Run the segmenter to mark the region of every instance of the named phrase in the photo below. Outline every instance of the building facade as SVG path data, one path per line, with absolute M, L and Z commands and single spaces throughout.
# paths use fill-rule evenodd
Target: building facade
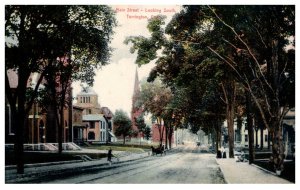
M 112 132 L 113 120 L 113 115 L 108 107 L 101 107 L 98 101 L 98 96 L 96 92 L 92 88 L 88 87 L 83 87 L 81 92 L 76 95 L 77 103 L 73 107 L 77 109 L 77 116 L 73 113 L 73 118 L 74 122 L 73 127 L 74 130 L 73 135 L 73 141 L 79 144 L 84 142 L 95 143 L 109 143 L 115 141 L 115 137 Z M 82 120 L 78 122 L 75 122 L 75 119 L 79 117 L 80 113 L 81 111 L 81 116 Z
M 24 144 L 50 143 L 58 143 L 58 126 L 55 118 L 56 118 L 57 111 L 51 105 L 45 106 L 41 106 L 38 102 L 34 102 L 31 108 L 28 113 L 28 116 L 26 121 L 26 126 L 24 129 Z M 5 99 L 5 144 L 13 144 L 15 141 L 15 135 L 14 122 L 10 106 L 6 98 Z M 64 108 L 63 112 L 64 116 L 63 127 L 62 141 L 67 143 L 70 139 L 70 135 L 69 126 L 72 126 L 72 121 L 71 117 L 72 109 L 70 104 Z M 12 70 L 8 70 L 7 75 L 8 73 L 9 87 L 12 92 L 16 92 L 18 84 L 18 77 L 17 72 Z M 27 85 L 28 88 L 34 88 L 40 76 L 37 72 L 33 74 L 31 74 L 28 80 Z M 70 89 L 65 97 L 69 99 L 72 95 L 72 90 Z M 44 78 L 39 87 L 44 88 L 45 81 Z

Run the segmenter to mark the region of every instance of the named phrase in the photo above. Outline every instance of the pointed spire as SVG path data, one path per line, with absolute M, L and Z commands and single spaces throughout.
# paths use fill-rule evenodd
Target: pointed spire
M 136 66 L 135 80 L 134 84 L 134 88 L 133 97 L 138 94 L 139 94 L 140 90 L 139 85 L 139 81 L 137 68 Z

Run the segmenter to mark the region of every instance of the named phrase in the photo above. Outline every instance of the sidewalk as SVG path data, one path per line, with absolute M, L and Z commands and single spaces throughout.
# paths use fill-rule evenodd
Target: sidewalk
M 227 183 L 230 184 L 295 184 L 277 176 L 273 173 L 258 167 L 258 166 L 251 164 L 250 166 L 248 162 L 236 162 L 235 159 L 231 158 L 226 158 L 228 159 L 216 159 Z
M 74 173 L 81 173 L 96 170 L 102 168 L 111 168 L 115 166 L 113 164 L 110 166 L 107 161 L 107 158 L 97 160 L 89 161 L 80 161 L 58 162 L 53 163 L 35 164 L 31 164 L 25 165 L 24 174 L 17 174 L 15 167 L 5 167 L 5 183 L 27 183 L 31 181 L 40 179 L 44 177 L 49 177 L 59 175 L 70 175 Z M 115 159 L 112 160 L 113 162 L 122 163 L 147 157 L 150 155 L 148 152 L 143 152 L 145 153 L 133 154 L 135 153 L 122 155 L 121 153 L 117 154 L 120 156 L 118 161 Z

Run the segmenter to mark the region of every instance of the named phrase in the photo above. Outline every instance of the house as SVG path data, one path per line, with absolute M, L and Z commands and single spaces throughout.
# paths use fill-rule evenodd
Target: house
M 249 138 L 246 117 L 241 118 L 241 124 L 239 129 L 238 124 L 238 122 L 236 118 L 234 121 L 234 140 L 235 148 L 248 147 L 249 142 Z M 260 125 L 256 124 L 255 126 L 254 124 L 254 147 L 260 148 L 261 146 L 264 148 L 268 148 L 269 146 L 269 134 L 267 129 L 262 129 Z M 228 138 L 227 121 L 225 120 L 223 124 L 223 136 L 222 134 L 223 144 L 225 144 L 225 146 L 228 142 Z
M 288 155 L 293 155 L 295 152 L 295 108 L 293 108 L 284 116 L 282 124 L 282 130 L 283 140 L 285 148 L 285 154 Z M 270 149 L 272 145 L 271 135 L 267 129 L 264 129 L 262 124 L 257 121 L 256 121 L 254 125 L 254 147 L 259 148 L 261 148 Z M 242 123 L 241 128 L 240 130 L 237 126 L 237 121 L 235 118 L 234 127 L 234 140 L 235 146 L 236 148 L 243 147 L 248 147 L 249 142 L 249 138 L 246 117 L 245 117 L 243 118 L 242 119 Z M 227 126 L 227 122 L 225 120 L 223 126 L 225 128 L 225 132 L 223 134 L 223 142 L 226 144 L 228 140 Z
M 283 139 L 285 147 L 285 154 L 288 156 L 295 157 L 295 108 L 293 108 L 288 111 L 288 113 L 284 116 L 283 121 Z
M 86 114 L 88 115 L 83 115 L 82 120 L 85 124 L 86 127 L 84 128 L 83 133 L 83 138 L 86 139 L 87 142 L 92 143 L 97 143 L 104 144 L 108 143 L 109 137 L 108 128 L 108 124 L 103 114 Z
M 74 126 L 73 124 L 73 142 L 80 144 L 84 142 L 97 143 L 108 143 L 116 141 L 116 138 L 112 131 L 113 121 L 113 114 L 108 107 L 101 107 L 98 101 L 98 96 L 96 92 L 90 87 L 83 87 L 81 91 L 76 95 L 77 102 L 73 106 L 74 110 L 73 117 Z M 78 118 L 82 117 L 81 122 Z M 74 121 L 77 118 L 78 122 Z

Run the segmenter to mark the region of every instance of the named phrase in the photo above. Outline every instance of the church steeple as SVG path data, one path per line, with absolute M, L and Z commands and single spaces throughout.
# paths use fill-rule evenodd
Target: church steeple
M 137 67 L 136 68 L 135 76 L 134 87 L 133 98 L 139 94 L 140 92 L 139 81 Z
M 134 89 L 132 99 L 132 106 L 131 115 L 132 129 L 137 132 L 137 138 L 140 138 L 141 133 L 140 135 L 138 132 L 139 131 L 137 126 L 136 125 L 135 118 L 138 118 L 142 113 L 142 109 L 138 107 L 137 102 L 137 100 L 139 96 L 140 92 L 139 81 L 137 68 L 136 67 L 135 78 L 134 85 Z

